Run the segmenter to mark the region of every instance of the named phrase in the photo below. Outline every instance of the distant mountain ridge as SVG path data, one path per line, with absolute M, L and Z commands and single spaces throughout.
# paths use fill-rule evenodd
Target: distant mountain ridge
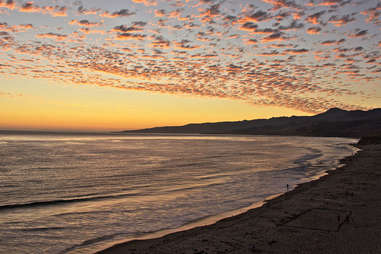
M 365 111 L 359 110 L 349 111 L 337 108 L 332 108 L 323 113 L 312 116 L 277 117 L 268 119 L 247 120 L 241 121 L 192 124 L 188 124 L 183 126 L 173 126 L 159 127 L 137 130 L 125 131 L 122 133 L 167 133 L 200 134 L 234 134 L 257 135 L 315 136 L 338 137 L 350 137 L 377 136 L 381 136 L 381 108 Z

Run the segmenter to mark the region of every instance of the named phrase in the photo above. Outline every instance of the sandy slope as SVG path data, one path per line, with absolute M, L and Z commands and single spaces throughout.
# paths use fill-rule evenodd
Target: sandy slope
M 303 184 L 288 193 L 270 201 L 262 207 L 251 210 L 243 214 L 222 220 L 212 225 L 181 232 L 171 234 L 161 238 L 141 241 L 134 241 L 118 245 L 101 252 L 114 254 L 121 253 L 205 253 L 332 253 L 338 254 L 381 253 L 381 144 L 361 146 L 362 151 L 353 157 L 343 160 L 348 165 L 332 172 L 318 180 Z

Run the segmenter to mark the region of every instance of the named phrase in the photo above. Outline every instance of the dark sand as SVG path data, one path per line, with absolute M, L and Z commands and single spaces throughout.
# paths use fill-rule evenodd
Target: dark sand
M 212 225 L 175 233 L 160 238 L 147 240 L 137 240 L 117 245 L 101 252 L 103 254 L 136 253 L 187 253 L 191 254 L 222 253 L 331 253 L 340 254 L 381 253 L 381 144 L 371 144 L 358 145 L 363 150 L 354 156 L 344 159 L 345 166 L 329 173 L 318 180 L 300 185 L 293 190 L 268 202 L 261 207 L 236 216 L 224 219 Z

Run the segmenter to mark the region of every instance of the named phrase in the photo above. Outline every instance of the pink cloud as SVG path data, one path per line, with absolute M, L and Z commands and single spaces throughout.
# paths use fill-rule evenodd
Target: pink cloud
M 81 20 L 73 20 L 69 22 L 69 24 L 74 25 L 82 26 L 87 27 L 97 27 L 103 24 L 100 22 L 91 22 L 87 20 L 83 20 L 85 19 Z
M 123 17 L 127 17 L 130 16 L 135 15 L 135 12 L 132 12 L 127 9 L 121 9 L 121 10 L 110 13 L 111 12 L 106 11 L 99 15 L 102 17 L 111 18 Z
M 284 38 L 283 38 L 281 33 L 277 32 L 278 33 L 274 33 L 268 36 L 263 38 L 262 41 L 263 42 L 281 41 L 283 41 L 286 39 Z
M 142 40 L 146 38 L 146 35 L 142 34 L 132 33 L 118 33 L 115 38 L 117 40 Z
M 51 33 L 45 33 L 41 34 L 37 34 L 36 37 L 39 38 L 46 38 L 53 39 L 57 41 L 61 41 L 66 40 L 68 36 L 63 34 Z
M 341 3 L 343 1 L 339 0 L 325 0 L 321 2 L 317 5 L 322 6 L 335 6 Z
M 338 27 L 342 26 L 350 22 L 355 20 L 355 18 L 349 15 L 346 15 L 342 17 L 333 16 L 330 18 L 329 18 L 328 22 L 333 24 Z
M 146 6 L 156 6 L 157 4 L 156 0 L 132 0 L 133 2 L 138 3 L 142 3 Z
M 308 16 L 306 19 L 306 21 L 312 24 L 316 25 L 321 23 L 320 20 L 321 16 L 325 14 L 325 11 L 322 11 L 318 12 Z
M 368 31 L 366 30 L 361 30 L 355 33 L 349 34 L 349 37 L 352 38 L 357 38 L 362 37 L 368 34 Z
M 319 27 L 312 27 L 307 29 L 307 33 L 312 34 L 319 34 L 321 30 L 321 28 Z
M 0 0 L 0 9 L 1 7 L 4 8 L 11 9 L 11 10 L 15 9 L 16 5 L 14 1 L 12 0 Z
M 296 55 L 308 53 L 310 51 L 307 49 L 290 49 L 283 51 L 284 53 L 289 54 Z

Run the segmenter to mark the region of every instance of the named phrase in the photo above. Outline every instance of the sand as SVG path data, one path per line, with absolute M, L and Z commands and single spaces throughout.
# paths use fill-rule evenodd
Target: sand
M 381 144 L 366 143 L 358 147 L 363 149 L 354 156 L 344 159 L 345 166 L 332 171 L 318 180 L 302 184 L 293 190 L 267 202 L 262 207 L 250 210 L 242 214 L 219 221 L 213 225 L 195 228 L 190 230 L 174 233 L 160 238 L 147 240 L 137 240 L 116 245 L 99 253 L 106 254 L 133 253 L 187 253 L 192 254 L 233 253 L 333 253 L 338 254 L 381 253 Z

